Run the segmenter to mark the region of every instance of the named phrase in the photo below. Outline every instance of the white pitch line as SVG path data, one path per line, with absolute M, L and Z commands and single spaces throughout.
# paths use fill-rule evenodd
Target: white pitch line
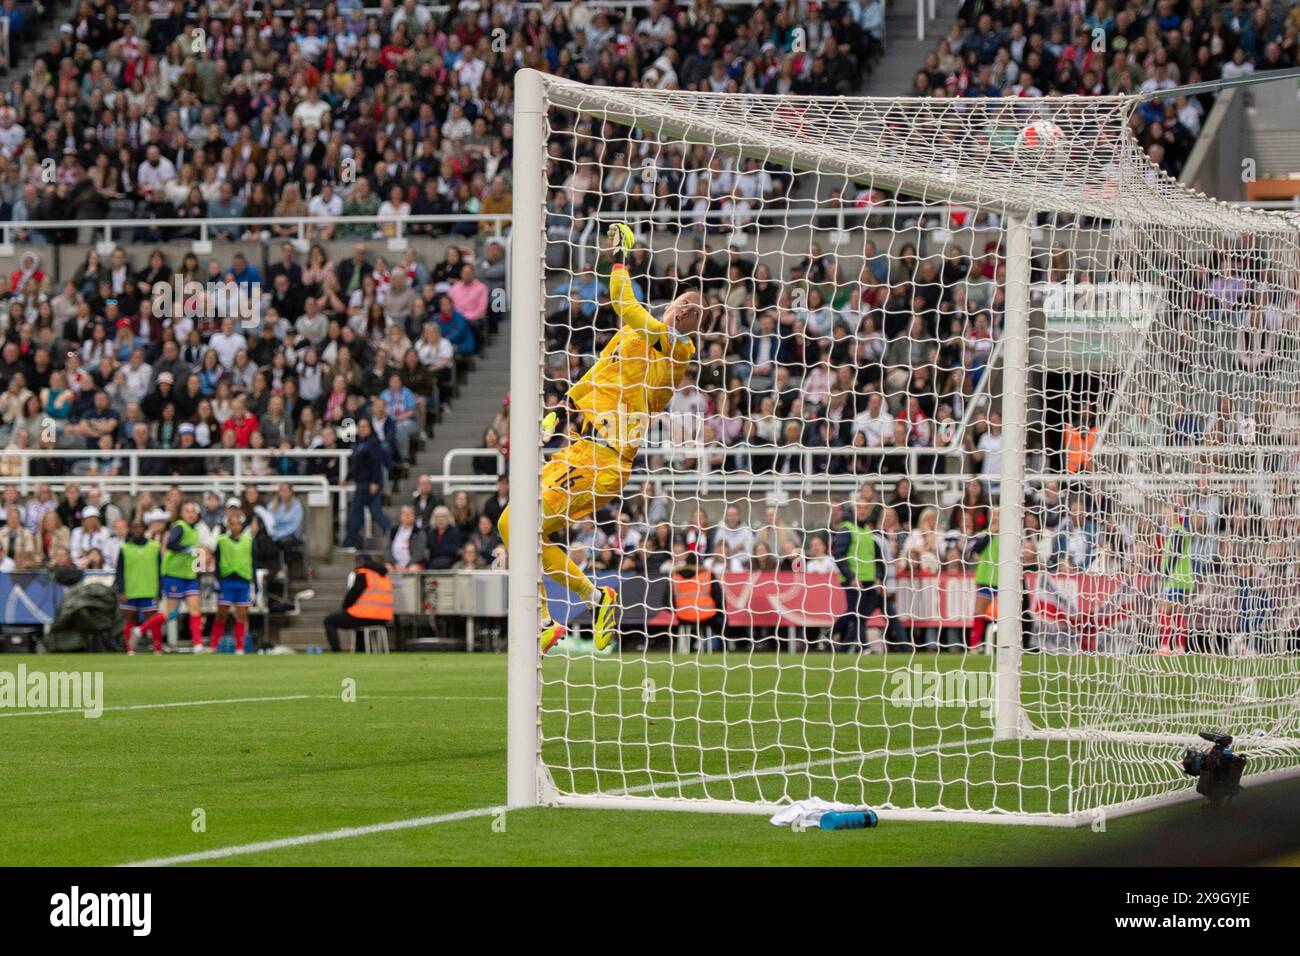
M 326 700 L 341 700 L 340 694 L 323 694 L 313 695 L 303 694 L 299 695 L 265 696 L 240 698 L 166 702 L 143 704 L 108 706 L 100 708 L 100 712 L 116 712 L 251 703 L 278 702 L 321 699 Z M 504 697 L 441 695 L 410 696 L 406 695 L 359 695 L 356 700 L 463 701 L 483 701 L 496 702 L 505 701 Z M 85 708 L 65 709 L 36 709 L 13 711 L 0 709 L 0 718 L 26 717 L 65 714 L 84 714 Z
M 491 815 L 506 811 L 503 806 L 480 808 L 364 826 L 339 829 L 325 832 L 257 842 L 174 856 L 157 858 L 119 865 L 125 867 L 156 867 L 212 861 L 257 853 L 376 834 L 430 826 Z
M 261 702 L 274 702 L 312 699 L 313 695 L 284 695 L 240 698 L 166 702 L 147 704 L 109 706 L 101 708 L 101 712 L 159 709 Z M 85 708 L 71 709 L 40 709 L 16 711 L 8 711 L 0 710 L 0 717 L 22 717 L 63 714 L 84 714 Z

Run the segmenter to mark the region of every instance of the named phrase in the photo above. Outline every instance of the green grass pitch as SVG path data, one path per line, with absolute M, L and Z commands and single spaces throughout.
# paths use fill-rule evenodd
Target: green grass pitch
M 73 655 L 0 657 L 0 671 L 103 671 L 105 712 L 96 720 L 74 713 L 0 709 L 6 768 L 0 797 L 0 865 L 109 865 L 180 856 L 349 828 L 500 806 L 505 801 L 505 656 L 439 654 L 390 656 L 124 657 Z M 234 855 L 216 862 L 240 865 L 673 865 L 874 865 L 1003 863 L 1085 848 L 1102 837 L 1087 829 L 890 822 L 865 833 L 790 832 L 757 816 L 537 808 Z M 758 667 L 745 675 L 630 656 L 622 662 L 563 659 L 545 662 L 549 706 L 562 679 L 570 689 L 573 717 L 548 711 L 543 724 L 549 734 L 567 719 L 575 736 L 583 719 L 597 741 L 624 733 L 625 784 L 658 786 L 667 778 L 663 740 L 684 745 L 683 727 L 698 735 L 696 764 L 677 767 L 685 775 L 728 767 L 719 743 L 743 680 L 776 682 L 777 672 Z M 805 699 L 788 706 L 775 696 L 747 733 L 762 765 L 849 750 L 848 701 L 834 713 L 836 742 L 791 738 L 799 714 L 815 715 Z M 864 771 L 876 793 L 890 773 L 933 781 L 920 800 L 983 779 L 976 761 L 966 760 L 954 776 L 941 760 L 837 761 L 811 775 L 795 775 L 791 796 L 801 780 L 852 785 Z M 705 722 L 669 720 L 692 699 L 681 684 L 649 701 L 627 692 L 583 690 L 582 678 L 637 688 L 651 674 L 666 682 L 697 681 L 692 711 L 708 718 Z M 776 796 L 776 780 L 724 776 L 687 795 Z M 616 767 L 610 744 L 573 745 L 569 767 Z M 1111 820 L 1106 833 L 1132 833 L 1152 817 Z M 918 747 L 940 732 L 922 723 L 914 733 Z M 993 793 L 988 784 L 962 795 L 978 803 Z M 556 781 L 579 782 L 588 771 L 577 769 Z M 952 721 L 935 710 L 936 727 Z M 877 741 L 851 739 L 868 751 Z

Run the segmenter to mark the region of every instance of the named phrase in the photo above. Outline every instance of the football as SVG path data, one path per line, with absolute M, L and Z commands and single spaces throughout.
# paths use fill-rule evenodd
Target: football
M 1065 139 L 1059 126 L 1047 120 L 1038 120 L 1028 124 L 1020 131 L 1017 142 L 1018 148 L 1038 152 L 1048 152 L 1055 151 L 1063 145 Z

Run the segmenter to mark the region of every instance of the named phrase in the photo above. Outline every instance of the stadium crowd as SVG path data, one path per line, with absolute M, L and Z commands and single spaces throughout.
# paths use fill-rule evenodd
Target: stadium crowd
M 931 97 L 979 97 L 1155 93 L 1180 86 L 1295 66 L 1300 60 L 1300 6 L 1292 3 L 1199 0 L 1143 2 L 1139 0 L 1053 0 L 965 0 L 949 31 L 928 54 L 914 78 L 912 95 Z M 1212 93 L 1147 99 L 1133 113 L 1131 130 L 1153 161 L 1174 177 L 1183 169 L 1213 98 Z
M 528 66 L 587 82 L 717 91 L 855 93 L 881 48 L 881 4 L 876 0 L 783 6 L 772 0 L 745 6 L 655 1 L 624 13 L 580 0 L 525 9 L 513 1 L 438 10 L 406 0 L 367 12 L 357 0 L 326 4 L 311 13 L 303 3 L 281 7 L 169 0 L 140 0 L 124 7 L 98 0 L 85 0 L 39 51 L 28 75 L 10 85 L 0 125 L 0 214 L 13 221 L 143 217 L 160 221 L 141 238 L 197 234 L 193 227 L 162 228 L 163 221 L 203 218 L 368 216 L 378 223 L 313 227 L 312 238 L 389 236 L 406 215 L 510 212 L 512 76 Z M 234 224 L 214 235 L 268 239 L 297 234 L 293 227 Z M 464 221 L 450 225 L 411 224 L 411 234 L 450 231 L 472 237 L 481 227 Z M 31 229 L 18 238 L 36 244 L 66 238 L 63 230 Z
M 143 262 L 90 250 L 73 276 L 53 279 L 49 244 L 77 240 L 76 228 L 19 228 L 21 266 L 10 275 L 0 322 L 0 437 L 6 450 L 78 449 L 74 458 L 0 456 L 0 474 L 77 480 L 60 497 L 39 485 L 28 501 L 6 484 L 0 546 L 14 567 L 108 566 L 123 519 L 146 518 L 169 503 L 108 497 L 94 479 L 126 473 L 129 448 L 195 452 L 138 460 L 139 473 L 158 478 L 232 474 L 236 448 L 243 474 L 268 480 L 300 473 L 339 478 L 334 450 L 347 449 L 353 494 L 342 545 L 357 547 L 366 511 L 386 534 L 392 567 L 480 567 L 505 560 L 494 524 L 507 488 L 478 504 L 463 490 L 442 501 L 426 478 L 392 521 L 383 498 L 442 409 L 462 361 L 490 338 L 504 305 L 505 253 L 493 226 L 462 217 L 511 211 L 511 74 L 532 65 L 588 82 L 744 92 L 852 93 L 879 48 L 880 4 L 835 2 L 804 8 L 655 4 L 618 23 L 596 4 L 543 2 L 540 10 L 504 3 L 438 15 L 410 0 L 368 15 L 355 3 L 327 4 L 321 14 L 141 0 L 124 12 L 111 4 L 82 2 L 0 107 L 0 215 L 14 221 L 146 217 L 134 238 L 161 243 Z M 817 245 L 782 277 L 738 247 L 671 263 L 638 250 L 629 262 L 641 298 L 661 303 L 687 285 L 705 293 L 712 332 L 658 428 L 673 451 L 648 455 L 651 466 L 778 475 L 818 472 L 882 480 L 893 490 L 881 501 L 867 481 L 860 501 L 903 562 L 926 568 L 972 567 L 998 491 L 1001 421 L 976 400 L 1001 326 L 1003 265 L 998 244 L 926 258 L 912 245 L 881 251 L 868 241 L 857 276 Z M 706 212 L 745 226 L 758 206 L 777 207 L 792 193 L 793 177 L 753 160 L 731 166 L 704 153 L 670 154 L 651 180 L 633 176 L 636 145 L 587 126 L 548 158 L 547 233 L 560 256 L 594 208 L 650 212 L 658 226 L 710 233 Z M 594 568 L 658 570 L 692 552 L 721 567 L 820 566 L 843 560 L 837 512 L 823 533 L 783 532 L 780 512 L 758 528 L 730 512 L 674 529 L 649 495 L 584 526 L 582 560 Z M 1050 9 L 1014 2 L 979 13 L 970 36 L 958 27 L 947 47 L 962 95 L 1006 91 L 1007 64 L 1024 57 L 1018 80 L 1035 78 L 1044 51 L 1089 16 L 1062 0 Z M 562 411 L 565 391 L 615 331 L 600 258 L 550 288 L 546 341 L 547 403 Z M 1112 88 L 1174 79 L 1174 28 L 1157 50 L 1147 37 L 1174 14 L 1136 18 L 1113 16 Z M 154 307 L 153 286 L 178 274 L 191 281 L 225 280 L 263 293 L 256 322 L 209 290 L 184 297 L 179 316 Z M 1096 514 L 1070 495 L 1038 551 L 1053 565 L 1097 546 Z M 169 254 L 162 240 L 195 236 L 197 218 L 232 220 L 212 237 L 266 243 L 266 262 Z M 413 247 L 392 258 L 378 247 L 407 215 L 448 214 L 453 222 L 404 224 L 408 235 L 454 235 L 442 261 L 425 261 Z M 936 473 L 973 477 L 947 522 L 911 481 Z M 323 217 L 370 216 L 372 224 L 308 224 L 309 252 L 296 251 L 297 226 L 239 222 L 250 217 Z M 277 503 L 250 489 L 243 509 L 272 542 L 294 522 L 275 514 Z M 483 469 L 498 473 L 508 452 L 508 405 L 485 432 Z M 1208 44 L 1213 61 L 1254 58 L 1260 28 L 1250 43 Z M 1198 45 L 1179 82 L 1205 73 Z M 350 255 L 332 260 L 325 243 L 350 240 Z M 1151 118 L 1158 139 L 1183 135 Z M 321 458 L 285 456 L 284 450 L 322 450 Z
M 102 257 L 93 247 L 70 277 L 56 267 L 56 246 L 92 238 L 78 227 L 19 227 L 12 233 L 22 260 L 9 277 L 1 320 L 0 472 L 9 477 L 75 479 L 103 494 L 93 479 L 133 473 L 151 479 L 239 473 L 262 480 L 302 473 L 339 478 L 336 457 L 288 457 L 283 450 L 349 449 L 352 510 L 342 544 L 356 547 L 367 510 L 384 532 L 393 527 L 382 500 L 453 389 L 458 366 L 481 347 L 504 307 L 504 252 L 496 223 L 464 221 L 466 214 L 507 214 L 511 208 L 511 77 L 527 65 L 590 82 L 744 91 L 852 92 L 880 50 L 881 6 L 874 2 L 832 3 L 810 13 L 771 2 L 742 7 L 654 2 L 623 17 L 593 4 L 545 2 L 527 10 L 511 2 L 438 11 L 407 0 L 367 12 L 356 1 L 288 9 L 160 0 L 119 5 L 87 0 L 37 48 L 31 70 L 8 86 L 0 110 L 0 216 L 14 223 L 142 217 L 152 223 L 126 234 L 159 245 L 143 262 L 121 247 Z M 5 559 L 32 568 L 64 563 L 55 535 L 39 535 L 42 517 L 24 500 Z M 406 223 L 408 236 L 452 234 L 457 242 L 439 262 L 425 262 L 412 248 L 391 260 L 366 243 L 394 236 L 399 220 L 425 214 L 447 215 L 447 223 Z M 217 220 L 208 238 L 266 243 L 264 260 L 241 251 L 225 257 L 175 253 L 161 243 L 200 235 L 186 220 Z M 184 283 L 233 283 L 262 299 L 254 318 L 212 288 L 158 300 L 154 289 L 178 274 Z M 368 216 L 372 223 L 309 224 L 305 255 L 285 240 L 298 237 L 297 226 L 240 222 L 255 217 L 326 217 Z M 352 255 L 332 262 L 325 243 L 353 241 Z M 82 521 L 76 508 L 59 518 L 70 540 Z M 194 453 L 129 459 L 131 448 Z M 69 545 L 67 560 L 82 567 L 98 559 Z M 43 457 L 33 451 L 85 450 L 86 456 Z M 495 428 L 485 441 L 505 451 L 505 436 Z M 147 512 L 124 501 L 125 518 Z

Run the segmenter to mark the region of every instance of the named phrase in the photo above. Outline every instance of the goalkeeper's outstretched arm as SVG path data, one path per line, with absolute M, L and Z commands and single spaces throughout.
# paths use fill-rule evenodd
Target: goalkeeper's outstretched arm
M 653 317 L 649 310 L 636 300 L 631 279 L 625 264 L 626 255 L 635 245 L 635 236 L 625 223 L 612 224 L 607 233 L 613 244 L 614 262 L 611 269 L 610 290 L 612 305 L 621 322 L 635 329 L 653 335 L 661 335 L 667 331 L 667 326 Z
M 663 321 L 655 318 L 646 307 L 637 301 L 624 260 L 635 244 L 634 234 L 625 223 L 614 223 L 607 233 L 613 244 L 615 260 L 611 270 L 610 291 L 613 308 L 623 324 L 652 336 L 660 336 L 672 330 L 686 335 L 698 328 L 702 315 L 701 301 L 698 293 L 693 291 L 678 296 L 665 310 Z

